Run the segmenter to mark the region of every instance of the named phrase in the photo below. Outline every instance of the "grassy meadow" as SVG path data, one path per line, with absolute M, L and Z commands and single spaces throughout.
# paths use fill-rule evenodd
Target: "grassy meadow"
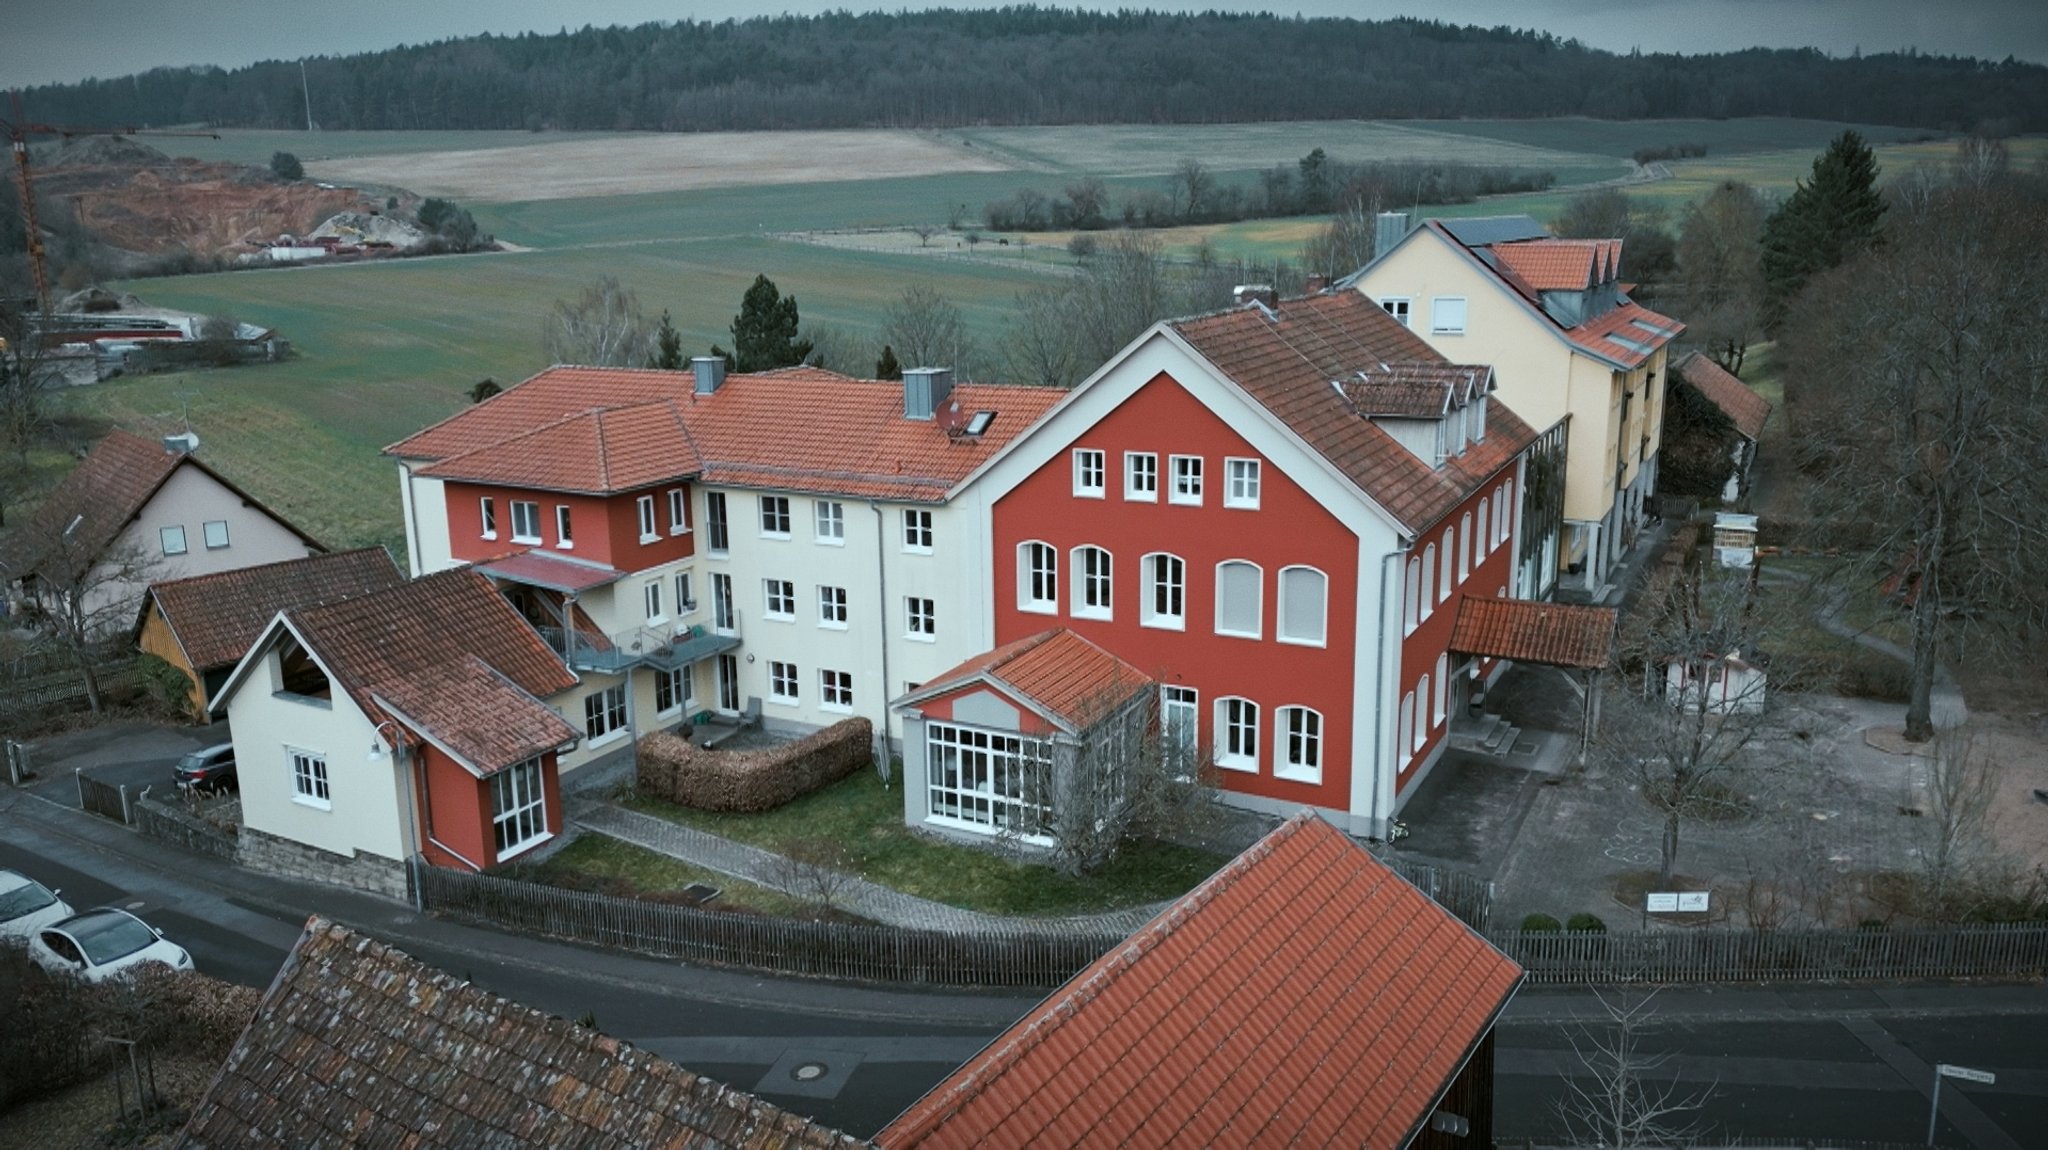
M 1179 156 L 1197 155 L 1224 179 L 1251 180 L 1258 169 L 1292 161 L 1318 145 L 1340 160 L 1439 158 L 1489 163 L 1545 160 L 1592 179 L 1621 174 L 1633 149 L 1687 140 L 1709 145 L 1706 158 L 1670 163 L 1673 179 L 1629 187 L 1629 194 L 1673 211 L 1725 178 L 1786 192 L 1840 125 L 1814 121 L 1645 122 L 1555 121 L 968 129 L 950 135 L 1015 163 L 1016 171 L 475 205 L 481 226 L 526 251 L 134 281 L 123 286 L 155 304 L 273 325 L 299 353 L 290 363 L 143 378 L 76 390 L 65 397 L 75 413 L 150 432 L 177 429 L 188 416 L 208 458 L 332 546 L 402 543 L 395 473 L 378 449 L 458 409 L 477 379 L 518 380 L 541 368 L 540 325 L 553 300 L 570 298 L 599 275 L 617 275 L 652 316 L 667 308 L 692 352 L 724 339 L 741 294 L 758 272 L 798 298 L 804 320 L 866 335 L 878 328 L 884 310 L 911 283 L 927 283 L 957 302 L 985 346 L 1001 335 L 1015 294 L 1046 283 L 1064 266 L 1058 235 L 1036 250 L 985 242 L 977 247 L 887 252 L 793 241 L 788 233 L 940 222 L 1030 185 L 1050 194 L 1081 171 L 1104 175 L 1115 189 L 1157 185 Z M 345 133 L 228 132 L 223 140 L 156 138 L 169 151 L 263 162 L 277 149 L 307 158 L 527 145 L 561 137 L 521 132 Z M 1161 235 L 1170 252 L 1187 253 L 1205 241 L 1220 258 L 1290 259 L 1321 221 L 1289 218 L 1170 230 Z M 1571 193 L 1557 191 L 1424 211 L 1452 216 L 1520 212 L 1553 218 Z M 1952 144 L 1885 142 L 1878 153 L 1887 175 L 1947 156 Z M 2014 141 L 2015 159 L 2028 164 L 2048 156 L 2048 140 Z M 1918 133 L 1869 128 L 1872 138 L 1892 141 Z

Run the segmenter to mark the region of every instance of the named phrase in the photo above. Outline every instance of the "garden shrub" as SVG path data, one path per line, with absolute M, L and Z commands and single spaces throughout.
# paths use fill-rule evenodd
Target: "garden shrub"
M 1557 919 L 1545 913 L 1538 912 L 1527 915 L 1522 921 L 1521 928 L 1523 932 L 1558 932 L 1562 927 Z
M 1570 916 L 1565 925 L 1567 931 L 1605 933 L 1607 929 L 1603 920 L 1591 913 L 1581 912 Z
M 1840 680 L 1840 689 L 1846 696 L 1903 704 L 1910 699 L 1911 682 L 1909 669 L 1903 664 L 1883 656 L 1874 654 L 1852 660 L 1843 669 Z
M 638 786 L 641 793 L 697 810 L 754 814 L 771 810 L 840 780 L 873 763 L 871 722 L 856 716 L 782 746 L 755 751 L 704 750 L 677 736 L 659 732 L 640 741 L 638 752 Z

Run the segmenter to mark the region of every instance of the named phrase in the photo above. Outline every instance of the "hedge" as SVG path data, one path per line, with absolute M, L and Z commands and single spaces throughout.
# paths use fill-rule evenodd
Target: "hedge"
M 865 718 L 850 718 L 783 746 L 753 751 L 705 750 L 683 738 L 665 733 L 649 734 L 638 747 L 638 789 L 644 794 L 698 810 L 754 814 L 771 810 L 840 780 L 873 763 L 872 724 Z

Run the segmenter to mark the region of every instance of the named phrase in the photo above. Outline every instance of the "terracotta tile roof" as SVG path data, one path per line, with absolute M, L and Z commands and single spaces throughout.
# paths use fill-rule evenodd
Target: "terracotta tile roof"
M 234 665 L 282 609 L 334 601 L 397 586 L 405 577 L 382 547 L 372 547 L 157 583 L 149 589 L 149 596 L 170 626 L 193 669 L 203 671 Z
M 1343 1145 L 1383 1149 L 1406 1146 L 1522 980 L 1519 966 L 1323 820 L 1305 813 L 1274 831 L 1049 997 L 883 1130 L 875 1140 L 886 1148 L 1010 1146 L 1244 1146 Z
M 477 564 L 476 569 L 487 575 L 560 591 L 579 592 L 611 584 L 624 577 L 626 572 L 612 567 L 535 550 L 525 550 Z
M 1476 396 L 1494 391 L 1492 369 L 1483 365 L 1476 366 L 1404 362 L 1365 368 L 1350 379 L 1338 381 L 1353 410 L 1361 416 L 1398 416 L 1416 418 L 1438 418 Z
M 1490 249 L 1502 264 L 1539 292 L 1551 290 L 1578 291 L 1608 279 L 1609 247 L 1619 241 L 1554 239 L 1544 238 L 1494 244 Z
M 696 395 L 691 373 L 556 367 L 386 449 L 397 458 L 434 461 L 422 474 L 564 490 L 613 491 L 691 476 L 709 484 L 934 502 L 1067 395 L 1060 389 L 959 383 L 950 395 L 962 414 L 993 410 L 997 418 L 979 437 L 950 437 L 940 422 L 904 419 L 901 383 L 856 379 L 811 367 L 729 377 L 713 395 Z
M 1457 653 L 1579 669 L 1604 669 L 1611 661 L 1619 614 L 1612 608 L 1566 605 L 1540 601 L 1466 595 L 1461 600 L 1448 649 Z
M 1411 331 L 1357 291 L 1342 291 L 1283 301 L 1270 311 L 1255 305 L 1172 323 L 1174 328 L 1198 352 L 1305 440 L 1411 532 L 1425 531 L 1515 459 L 1537 436 L 1504 404 L 1489 404 L 1487 436 L 1435 469 L 1355 411 L 1332 382 L 1355 378 L 1359 372 L 1395 363 L 1449 366 L 1446 361 Z
M 1709 357 L 1695 350 L 1672 369 L 1730 418 L 1740 434 L 1754 442 L 1760 439 L 1772 407 L 1771 403 Z
M 1066 628 L 1055 628 L 1010 642 L 974 657 L 930 679 L 917 690 L 899 700 L 898 705 L 930 699 L 981 679 L 991 682 L 1069 730 L 1080 730 L 1100 715 L 1157 683 L 1136 667 Z
M 1632 368 L 1645 362 L 1655 351 L 1686 329 L 1684 324 L 1632 302 L 1624 302 L 1618 306 L 1565 332 L 1571 342 L 1625 368 Z
M 558 1148 L 691 1147 L 706 1150 L 786 1150 L 867 1145 L 586 1027 L 516 1003 L 433 969 L 382 943 L 314 915 L 174 1144 L 193 1150 L 243 1150 L 358 1146 L 455 1147 L 532 1146 Z
M 419 578 L 384 591 L 321 606 L 287 610 L 285 617 L 351 698 L 376 721 L 392 716 L 379 700 L 390 701 L 434 740 L 485 774 L 573 740 L 580 733 L 540 701 L 577 685 L 561 659 L 486 578 L 472 569 L 460 568 Z M 492 675 L 477 674 L 479 661 Z

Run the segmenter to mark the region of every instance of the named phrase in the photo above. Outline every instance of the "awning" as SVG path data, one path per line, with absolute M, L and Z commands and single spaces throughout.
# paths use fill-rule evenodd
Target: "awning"
M 490 578 L 510 581 L 572 594 L 613 583 L 624 577 L 626 572 L 602 565 L 555 556 L 543 552 L 527 551 L 479 564 L 476 569 Z
M 1589 670 L 1604 669 L 1611 661 L 1618 624 L 1618 612 L 1611 608 L 1564 605 L 1543 601 L 1467 596 L 1461 600 L 1449 647 L 1456 654 L 1513 660 L 1517 662 Z

